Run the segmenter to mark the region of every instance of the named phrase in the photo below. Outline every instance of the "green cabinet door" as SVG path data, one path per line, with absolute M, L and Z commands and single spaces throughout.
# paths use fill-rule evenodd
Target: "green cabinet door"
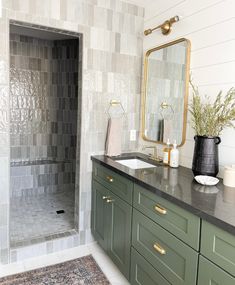
M 93 180 L 92 187 L 92 203 L 91 224 L 91 229 L 94 236 L 96 240 L 99 244 L 104 250 L 107 250 L 107 210 L 108 206 L 105 198 L 109 197 L 109 193 L 111 192 L 100 184 Z
M 235 283 L 235 278 L 230 275 L 220 268 L 212 263 L 204 257 L 200 256 L 199 261 L 199 266 L 198 281 L 198 285 L 234 285 Z
M 125 277 L 129 280 L 130 261 L 131 237 L 131 229 L 132 211 L 132 207 L 117 196 L 112 193 L 110 199 L 106 202 L 108 205 L 108 212 L 107 216 L 109 221 L 108 224 L 109 229 L 108 230 L 108 241 L 107 239 L 108 254 L 119 269 L 123 273 Z
M 130 262 L 131 234 L 132 208 L 129 204 L 125 202 L 106 188 L 101 184 L 93 180 L 92 187 L 92 206 L 91 225 L 92 233 L 95 239 L 103 249 L 104 249 L 126 278 L 129 280 Z

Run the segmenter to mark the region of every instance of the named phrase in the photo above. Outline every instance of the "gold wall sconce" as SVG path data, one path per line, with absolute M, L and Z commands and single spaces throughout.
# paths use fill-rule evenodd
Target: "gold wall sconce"
M 173 23 L 178 22 L 180 19 L 180 17 L 176 15 L 176 16 L 173 17 L 168 20 L 167 20 L 162 24 L 158 26 L 151 29 L 148 29 L 144 31 L 144 35 L 146 36 L 150 34 L 157 29 L 161 29 L 161 31 L 163 35 L 167 35 L 171 32 Z

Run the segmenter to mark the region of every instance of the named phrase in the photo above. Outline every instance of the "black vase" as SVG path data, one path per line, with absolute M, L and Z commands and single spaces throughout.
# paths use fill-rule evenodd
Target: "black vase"
M 204 175 L 213 176 L 215 177 L 218 173 L 219 169 L 218 156 L 218 146 L 221 141 L 220 137 L 206 136 L 195 136 L 194 138 L 195 142 L 194 153 L 193 159 L 192 170 L 195 176 L 198 175 Z

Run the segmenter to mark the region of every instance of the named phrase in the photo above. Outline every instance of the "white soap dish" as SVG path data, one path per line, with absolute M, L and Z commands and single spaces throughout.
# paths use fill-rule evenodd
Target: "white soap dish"
M 196 181 L 200 184 L 209 186 L 213 186 L 217 184 L 218 184 L 219 180 L 220 179 L 210 176 L 203 175 L 199 175 L 194 177 Z

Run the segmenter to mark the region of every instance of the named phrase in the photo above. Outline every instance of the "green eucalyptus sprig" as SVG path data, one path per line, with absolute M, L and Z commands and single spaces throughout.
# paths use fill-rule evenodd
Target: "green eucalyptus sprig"
M 198 136 L 219 136 L 224 128 L 231 127 L 235 128 L 235 123 L 234 125 L 235 117 L 235 88 L 233 87 L 223 96 L 221 90 L 215 99 L 214 103 L 210 103 L 209 99 L 206 95 L 203 103 L 202 98 L 199 93 L 198 86 L 197 88 L 190 79 L 190 84 L 192 88 L 193 92 L 193 96 L 192 101 L 189 105 L 189 111 L 192 116 L 192 126 Z

